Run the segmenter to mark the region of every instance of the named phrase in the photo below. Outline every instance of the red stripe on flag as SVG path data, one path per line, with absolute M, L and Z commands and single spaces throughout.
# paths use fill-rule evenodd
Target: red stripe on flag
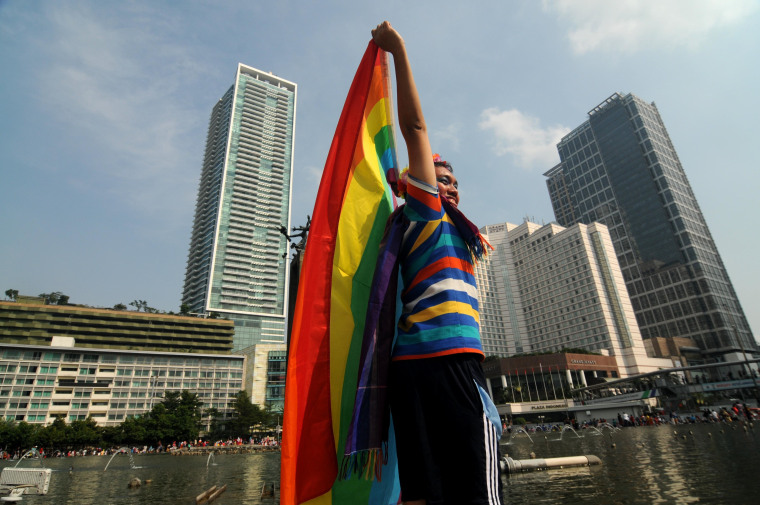
M 299 504 L 324 494 L 330 490 L 337 475 L 337 456 L 332 424 L 330 382 L 330 308 L 332 267 L 339 221 L 346 191 L 354 169 L 353 163 L 355 148 L 362 131 L 363 116 L 375 65 L 381 52 L 374 42 L 370 41 L 350 88 L 326 162 L 317 196 L 304 258 L 293 322 L 289 353 L 281 459 L 281 504 L 286 505 Z

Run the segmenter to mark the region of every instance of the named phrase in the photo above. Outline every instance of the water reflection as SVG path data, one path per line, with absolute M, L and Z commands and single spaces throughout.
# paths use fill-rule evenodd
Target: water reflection
M 515 459 L 529 459 L 532 451 L 539 458 L 585 455 L 597 455 L 603 462 L 599 466 L 535 472 L 505 477 L 505 502 L 509 504 L 616 505 L 756 503 L 760 492 L 760 422 L 752 429 L 744 430 L 738 423 L 627 428 L 618 431 L 604 430 L 602 435 L 582 429 L 577 435 L 566 433 L 562 440 L 555 440 L 559 434 L 534 433 L 530 439 L 526 434 L 504 439 L 501 451 Z M 260 500 L 262 485 L 279 481 L 279 452 L 241 455 L 214 454 L 213 460 L 203 456 L 134 455 L 134 470 L 127 455 L 121 454 L 113 458 L 107 470 L 103 471 L 110 457 L 61 458 L 45 460 L 45 466 L 55 469 L 47 496 L 25 496 L 22 503 L 87 505 L 114 504 L 157 504 L 168 505 L 194 503 L 195 496 L 215 485 L 229 487 L 214 505 L 275 504 L 272 498 Z M 137 489 L 127 489 L 127 484 L 132 477 L 153 481 Z M 20 466 L 37 466 L 38 462 L 24 462 Z
M 557 470 L 508 476 L 505 488 L 505 503 L 623 505 L 665 503 L 669 504 L 708 503 L 755 503 L 760 489 L 760 480 L 757 476 L 760 463 L 759 437 L 760 423 L 755 423 L 755 428 L 745 432 L 738 423 L 627 428 L 616 432 L 605 431 L 603 436 L 592 436 L 582 431 L 583 438 L 565 437 L 561 443 L 541 439 L 532 444 L 525 438 L 516 438 L 510 444 L 502 446 L 502 451 L 517 459 L 528 459 L 531 452 L 542 458 L 592 454 L 600 457 L 603 465 L 589 468 Z
M 263 483 L 279 481 L 279 453 L 256 454 L 234 455 L 214 454 L 213 464 L 208 465 L 208 456 L 135 455 L 134 462 L 137 468 L 133 468 L 127 455 L 119 454 L 109 463 L 111 456 L 99 457 L 58 458 L 45 460 L 45 465 L 54 470 L 48 495 L 43 496 L 24 495 L 22 504 L 61 504 L 72 505 L 135 504 L 167 505 L 195 503 L 195 497 L 214 485 L 221 486 L 227 484 L 227 489 L 213 505 L 274 503 L 273 499 L 259 500 Z M 138 489 L 128 489 L 127 484 L 132 477 L 139 477 L 144 484 Z M 32 462 L 23 462 L 22 466 L 30 465 Z

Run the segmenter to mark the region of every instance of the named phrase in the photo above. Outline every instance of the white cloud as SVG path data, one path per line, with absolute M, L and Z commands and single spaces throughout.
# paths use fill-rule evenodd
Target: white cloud
M 181 38 L 175 42 L 171 36 L 174 29 L 159 12 L 149 12 L 136 23 L 121 22 L 119 17 L 80 5 L 49 9 L 46 14 L 52 46 L 48 52 L 56 55 L 38 68 L 39 97 L 44 98 L 49 115 L 68 126 L 73 149 L 79 150 L 83 158 L 79 168 L 96 172 L 78 178 L 77 184 L 85 185 L 92 180 L 92 191 L 106 192 L 148 215 L 165 219 L 184 219 L 188 204 L 192 205 L 202 154 L 201 146 L 187 145 L 189 132 L 205 120 L 207 112 L 198 117 L 197 105 L 183 100 L 182 91 L 199 72 L 192 60 L 189 47 L 184 46 Z M 188 178 L 188 166 L 194 167 L 193 177 Z
M 524 114 L 518 110 L 514 109 L 502 111 L 496 108 L 489 108 L 482 112 L 479 127 L 492 133 L 495 140 L 494 152 L 500 156 L 509 154 L 515 157 L 522 168 L 532 168 L 547 169 L 559 162 L 556 145 L 562 137 L 570 132 L 570 128 L 559 125 L 542 128 L 539 119 Z
M 432 148 L 434 152 L 439 152 L 445 158 L 447 154 L 450 155 L 451 153 L 458 152 L 460 148 L 460 134 L 458 125 L 452 124 L 444 128 L 434 130 L 430 132 Z
M 543 0 L 543 10 L 557 14 L 561 21 L 569 26 L 568 37 L 576 55 L 598 50 L 617 51 L 629 53 L 646 48 L 697 47 L 711 32 L 738 23 L 757 10 L 759 5 L 756 0 L 659 0 L 655 1 L 629 0 Z

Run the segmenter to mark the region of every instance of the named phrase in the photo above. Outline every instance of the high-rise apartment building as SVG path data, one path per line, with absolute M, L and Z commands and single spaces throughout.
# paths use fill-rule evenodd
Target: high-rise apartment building
M 643 339 L 661 337 L 688 337 L 701 349 L 705 359 L 742 360 L 743 350 L 757 352 L 757 345 L 707 225 L 656 106 L 630 94 L 624 96 L 616 93 L 588 113 L 588 120 L 564 137 L 557 146 L 561 162 L 545 174 L 556 219 L 563 226 L 596 221 L 607 224 Z
M 607 227 L 599 223 L 589 225 L 577 224 L 567 229 L 554 223 L 543 226 L 527 221 L 519 225 L 504 223 L 487 226 L 481 229 L 495 249 L 489 265 L 483 265 L 485 272 L 478 270 L 479 295 L 483 301 L 480 308 L 481 332 L 487 355 L 490 334 L 501 332 L 506 341 L 507 354 L 493 352 L 502 356 L 524 353 L 556 352 L 567 349 L 581 349 L 615 357 L 622 377 L 672 366 L 669 361 L 652 359 L 648 357 L 639 331 Z M 500 303 L 488 304 L 491 298 L 505 300 Z
M 288 275 L 288 243 L 279 228 L 290 228 L 290 208 L 297 85 L 293 83 L 239 63 L 234 83 L 214 107 L 210 119 L 193 226 L 182 300 L 194 313 L 219 314 L 235 322 L 234 350 L 240 350 L 259 343 L 285 343 Z

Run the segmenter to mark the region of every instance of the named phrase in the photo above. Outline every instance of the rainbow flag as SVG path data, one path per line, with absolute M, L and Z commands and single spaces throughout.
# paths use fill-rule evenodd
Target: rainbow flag
M 387 219 L 396 203 L 386 180 L 395 181 L 397 170 L 387 54 L 371 40 L 350 88 L 327 159 L 316 200 L 304 257 L 292 327 L 287 374 L 281 469 L 281 503 L 285 505 L 307 504 L 397 504 L 400 493 L 392 431 L 387 463 L 382 468 L 382 481 L 357 478 L 338 479 L 338 462 L 343 456 L 346 434 L 353 411 L 365 315 L 380 242 Z

